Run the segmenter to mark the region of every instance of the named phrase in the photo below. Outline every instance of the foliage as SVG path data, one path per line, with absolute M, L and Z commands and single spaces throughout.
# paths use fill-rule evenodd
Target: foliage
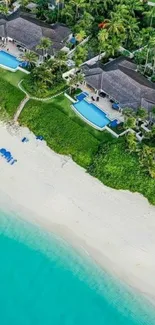
M 136 112 L 137 117 L 143 120 L 144 120 L 148 117 L 148 113 L 146 109 L 141 107 L 139 109 L 138 107 L 137 114 Z
M 138 146 L 136 136 L 134 132 L 129 132 L 126 136 L 126 140 L 129 152 L 132 153 L 138 151 Z
M 38 58 L 37 56 L 34 52 L 28 51 L 24 53 L 22 53 L 21 58 L 23 61 L 27 63 L 28 67 L 34 67 L 36 62 L 37 62 L 37 58 Z
M 78 67 L 83 63 L 86 61 L 87 57 L 87 55 L 88 53 L 86 48 L 82 46 L 77 46 L 77 47 L 74 54 L 73 59 L 74 60 L 77 67 Z
M 129 117 L 125 120 L 124 125 L 125 128 L 128 129 L 134 129 L 136 125 L 136 119 L 135 118 L 131 116 L 132 117 Z
M 49 38 L 43 37 L 40 42 L 40 44 L 38 44 L 37 48 L 38 50 L 42 50 L 42 54 L 43 56 L 47 54 L 47 50 L 52 46 L 52 42 Z
M 22 85 L 23 87 L 29 94 L 30 95 L 34 97 L 42 98 L 51 97 L 64 91 L 67 89 L 66 83 L 62 81 L 63 82 L 54 85 L 47 89 L 43 87 L 43 88 L 38 85 L 40 84 L 35 84 L 31 78 L 31 76 L 28 76 L 24 81 L 23 79 Z
M 41 103 L 34 101 L 29 101 L 22 113 L 20 117 L 20 123 L 29 127 L 35 134 L 39 134 L 43 136 L 49 146 L 56 151 L 60 153 L 65 154 L 72 155 L 72 158 L 79 164 L 86 167 L 92 162 L 93 157 L 97 150 L 99 142 L 95 137 L 82 127 L 71 119 L 70 120 L 69 116 L 62 111 L 62 106 L 69 101 L 65 98 L 60 96 L 55 99 L 49 104 Z
M 0 78 L 0 107 L 1 115 L 5 116 L 8 114 L 11 119 L 14 115 L 18 106 L 23 99 L 25 95 L 17 88 L 7 81 L 1 77 Z
M 34 68 L 33 69 L 31 73 L 23 82 L 23 86 L 28 93 L 33 96 L 37 97 L 41 97 L 43 98 L 52 96 L 66 89 L 66 84 L 62 77 L 62 72 L 65 71 L 66 67 L 66 56 L 64 52 L 58 52 L 55 58 L 56 59 L 50 59 L 46 61 L 39 66 Z
M 119 189 L 129 190 L 133 192 L 138 192 L 142 194 L 147 197 L 151 204 L 155 204 L 155 179 L 153 179 L 145 172 L 143 168 L 139 163 L 138 155 L 134 153 L 130 153 L 126 151 L 126 144 L 125 139 L 122 138 L 113 143 L 109 142 L 100 146 L 100 150 L 94 158 L 93 163 L 88 169 L 90 174 L 96 177 L 100 180 L 106 185 L 114 188 Z

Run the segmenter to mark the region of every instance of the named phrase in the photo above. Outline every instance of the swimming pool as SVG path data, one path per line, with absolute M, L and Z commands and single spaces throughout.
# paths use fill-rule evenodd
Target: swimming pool
M 14 56 L 4 51 L 0 51 L 0 65 L 2 65 L 15 70 L 16 69 L 17 69 L 22 62 L 19 60 Z
M 88 95 L 88 93 L 84 92 L 81 93 L 76 96 L 76 98 L 79 102 L 80 101 L 87 97 Z
M 92 103 L 88 103 L 84 98 L 83 100 L 79 101 L 78 102 L 73 104 L 74 107 L 77 112 L 85 118 L 83 119 L 85 119 L 95 127 L 102 129 L 103 128 L 111 122 L 111 121 L 102 110 L 99 109 L 96 105 Z

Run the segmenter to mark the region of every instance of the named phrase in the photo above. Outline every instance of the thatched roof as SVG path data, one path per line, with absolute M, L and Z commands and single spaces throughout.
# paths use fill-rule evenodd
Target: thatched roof
M 17 16 L 12 15 L 9 19 L 0 19 L 0 37 L 9 37 L 23 44 L 27 48 L 31 50 L 37 51 L 36 48 L 40 42 L 41 38 L 45 37 L 49 38 L 52 42 L 51 49 L 48 50 L 49 54 L 53 53 L 53 49 L 57 51 L 63 48 L 66 40 L 71 33 L 70 29 L 65 26 L 66 25 L 60 24 L 55 24 L 51 26 L 29 16 L 21 14 Z
M 88 84 L 95 89 L 104 91 L 106 93 L 120 104 L 121 107 L 132 107 L 134 110 L 141 106 L 146 108 L 146 109 L 150 110 L 152 106 L 155 106 L 155 85 L 149 81 L 143 76 L 136 71 L 136 66 L 131 60 L 121 57 L 104 65 L 100 65 L 100 64 L 92 66 L 83 66 L 83 70 L 85 74 L 85 79 Z

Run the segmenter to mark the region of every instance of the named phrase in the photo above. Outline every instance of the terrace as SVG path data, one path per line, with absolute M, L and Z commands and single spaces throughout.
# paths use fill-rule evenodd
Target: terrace
M 107 114 L 111 121 L 112 120 L 117 119 L 118 121 L 123 122 L 124 120 L 123 114 L 119 111 L 112 109 L 112 104 L 107 96 L 103 98 L 104 97 L 99 96 L 99 101 L 93 103 L 97 104 L 97 105 L 100 109 L 101 110 Z M 96 100 L 98 95 L 96 95 L 94 90 L 88 87 L 87 85 L 83 84 L 79 86 L 80 87 L 82 91 L 88 93 L 87 101 L 90 102 L 92 102 L 92 97 Z
M 0 50 L 6 51 L 11 54 L 18 58 L 20 58 L 20 57 L 23 52 L 19 46 L 16 46 L 18 45 L 14 42 L 8 41 L 5 43 L 4 44 L 1 40 L 0 46 Z

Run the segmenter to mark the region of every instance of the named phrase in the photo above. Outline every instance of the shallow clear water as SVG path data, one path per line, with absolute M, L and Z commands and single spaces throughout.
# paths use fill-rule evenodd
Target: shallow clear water
M 53 235 L 44 232 L 22 221 L 1 213 L 0 218 L 0 324 L 3 325 L 76 325 L 140 325 L 155 325 L 155 313 L 150 305 L 148 304 L 137 295 L 131 292 L 125 287 L 117 281 L 113 279 L 106 273 L 102 271 L 87 257 L 79 256 L 67 243 Z
M 106 116 L 106 114 L 95 105 L 91 103 L 89 103 L 84 99 L 74 104 L 74 108 L 85 118 L 90 122 L 94 124 L 96 126 L 100 128 L 102 128 L 107 125 L 108 125 L 110 121 Z

